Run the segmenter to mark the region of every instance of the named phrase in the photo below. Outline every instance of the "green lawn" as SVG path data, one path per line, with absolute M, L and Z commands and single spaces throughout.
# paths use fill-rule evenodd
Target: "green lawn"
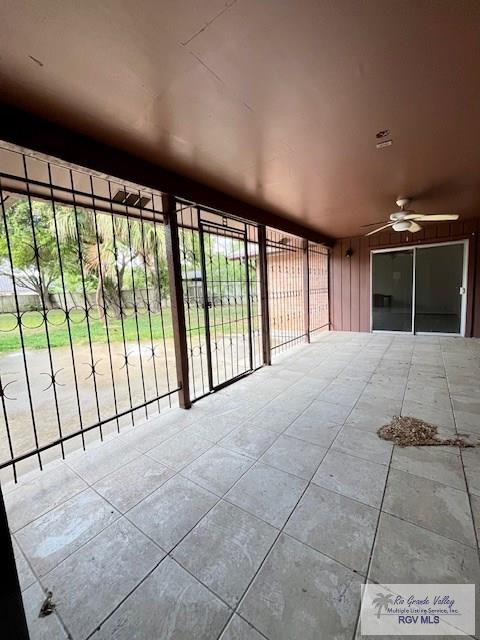
M 63 310 L 48 311 L 48 330 L 51 347 L 69 346 L 69 324 L 73 344 L 88 344 L 89 330 L 92 342 L 105 342 L 107 338 L 107 325 L 99 319 L 89 318 L 88 326 L 83 311 L 72 311 L 70 315 L 71 321 L 67 324 Z M 122 342 L 124 333 L 126 341 L 150 341 L 152 335 L 154 340 L 173 337 L 173 330 L 170 309 L 165 309 L 163 315 L 163 327 L 160 313 L 151 313 L 151 330 L 148 314 L 139 313 L 136 320 L 135 316 L 125 317 L 123 321 L 107 318 L 108 331 L 110 342 Z M 48 347 L 45 324 L 39 312 L 26 312 L 22 317 L 22 326 L 25 349 L 40 349 Z M 209 310 L 211 324 L 217 324 L 224 323 L 223 334 L 242 333 L 242 324 L 247 328 L 247 321 L 235 323 L 235 315 L 238 319 L 246 317 L 246 306 L 237 305 L 227 308 L 214 307 Z M 21 348 L 20 332 L 18 327 L 12 329 L 15 323 L 14 314 L 0 314 L 0 352 L 16 351 Z M 204 334 L 204 309 L 191 308 L 189 314 L 186 310 L 187 322 L 192 334 Z M 217 333 L 222 333 L 221 329 L 217 327 Z

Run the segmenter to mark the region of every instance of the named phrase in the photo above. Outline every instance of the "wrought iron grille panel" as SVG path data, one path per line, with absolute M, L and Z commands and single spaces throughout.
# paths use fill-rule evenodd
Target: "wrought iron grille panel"
M 229 216 L 209 211 L 193 206 L 179 206 L 178 217 L 189 362 L 190 389 L 192 399 L 197 399 L 254 370 L 262 365 L 261 311 L 259 301 L 259 276 L 257 267 L 258 241 L 256 226 Z
M 64 457 L 67 447 L 85 446 L 88 433 L 97 432 L 102 440 L 106 433 L 136 424 L 172 405 L 177 388 L 161 202 L 159 194 L 11 151 L 2 149 L 0 153 L 0 271 L 2 287 L 0 298 L 0 468 L 10 466 L 16 480 L 18 464 L 35 455 L 41 468 L 45 452 L 55 446 Z
M 318 244 L 308 243 L 308 264 L 309 286 L 309 312 L 310 316 L 309 327 L 310 333 L 329 328 L 329 256 L 328 249 Z
M 328 252 L 324 247 L 261 225 L 262 252 L 259 245 L 259 227 L 251 222 L 168 197 L 177 212 L 179 253 L 169 231 L 167 257 L 161 193 L 13 150 L 0 147 L 0 470 L 10 468 L 16 480 L 19 465 L 36 459 L 41 468 L 48 451 L 64 456 L 68 449 L 84 447 L 92 434 L 94 439 L 139 423 L 178 401 L 176 394 L 186 375 L 184 346 L 187 342 L 189 396 L 195 400 L 247 374 L 270 361 L 269 350 L 277 353 L 309 338 L 311 332 L 328 326 Z M 170 310 L 168 266 L 175 277 L 172 285 L 176 300 L 180 289 L 176 279 L 181 271 L 185 316 Z M 268 282 L 268 306 L 260 294 Z
M 305 340 L 307 336 L 305 312 L 304 259 L 304 240 L 295 236 L 289 235 L 274 229 L 267 228 L 267 268 L 269 303 L 271 349 L 273 353 L 278 353 Z

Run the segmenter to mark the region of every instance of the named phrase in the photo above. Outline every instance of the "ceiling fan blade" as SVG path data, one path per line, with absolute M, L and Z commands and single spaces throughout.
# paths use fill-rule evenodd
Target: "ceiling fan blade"
M 416 222 L 412 221 L 410 224 L 410 229 L 409 227 L 408 232 L 413 233 L 415 233 L 421 230 L 422 229 L 421 225 L 417 224 Z
M 396 223 L 394 221 L 385 225 L 365 234 L 365 236 L 369 236 L 381 231 L 389 227 L 394 226 L 392 225 Z
M 379 221 L 372 223 L 371 223 L 360 225 L 361 228 L 365 227 L 378 225 L 383 223 L 386 221 L 384 220 L 380 221 Z
M 454 221 L 459 219 L 459 214 L 420 214 L 414 217 L 415 220 L 428 221 Z

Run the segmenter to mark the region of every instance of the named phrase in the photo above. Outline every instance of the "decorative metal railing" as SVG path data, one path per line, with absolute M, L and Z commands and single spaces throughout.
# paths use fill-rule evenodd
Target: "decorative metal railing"
M 262 366 L 261 312 L 259 302 L 259 278 L 257 266 L 258 248 L 257 226 L 235 218 L 186 204 L 178 206 L 182 278 L 185 301 L 185 310 L 191 390 L 192 399 L 197 399 Z
M 10 468 L 14 477 L 34 460 L 41 468 L 45 460 L 85 445 L 90 441 L 135 425 L 176 404 L 187 408 L 196 400 L 270 363 L 271 355 L 310 338 L 311 332 L 328 327 L 328 251 L 301 238 L 178 199 L 174 197 L 8 148 L 0 148 L 0 309 L 0 470 Z
M 96 430 L 100 438 L 113 429 L 119 431 L 122 426 L 133 425 L 171 405 L 176 391 L 172 327 L 161 203 L 155 194 L 100 178 L 23 155 L 3 151 L 3 159 L 8 165 L 17 164 L 16 174 L 1 173 L 0 264 L 3 285 L 14 299 L 14 311 L 0 315 L 0 392 L 3 427 L 0 431 L 0 468 L 11 465 L 15 476 L 17 464 L 34 454 L 42 467 L 42 453 L 56 446 L 64 456 L 68 444 L 85 446 L 87 433 Z M 21 298 L 25 292 L 36 293 L 37 307 L 22 311 Z
M 329 310 L 329 253 L 327 249 L 321 245 L 308 242 L 308 273 L 309 281 L 308 285 L 309 297 L 309 331 L 311 333 L 328 328 L 330 323 Z
M 304 241 L 300 238 L 286 234 L 280 231 L 267 228 L 267 262 L 270 320 L 271 348 L 274 353 L 278 353 L 305 340 L 308 334 L 307 321 L 305 314 L 305 301 L 308 294 L 305 288 L 304 277 Z

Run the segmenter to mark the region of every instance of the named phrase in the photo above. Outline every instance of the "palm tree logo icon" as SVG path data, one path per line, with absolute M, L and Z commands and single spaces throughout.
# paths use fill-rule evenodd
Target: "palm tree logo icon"
M 392 604 L 392 598 L 393 598 L 392 594 L 387 594 L 377 593 L 376 597 L 373 599 L 372 603 L 377 609 L 377 617 L 379 620 L 381 613 L 382 609 L 387 610 L 388 606 Z

